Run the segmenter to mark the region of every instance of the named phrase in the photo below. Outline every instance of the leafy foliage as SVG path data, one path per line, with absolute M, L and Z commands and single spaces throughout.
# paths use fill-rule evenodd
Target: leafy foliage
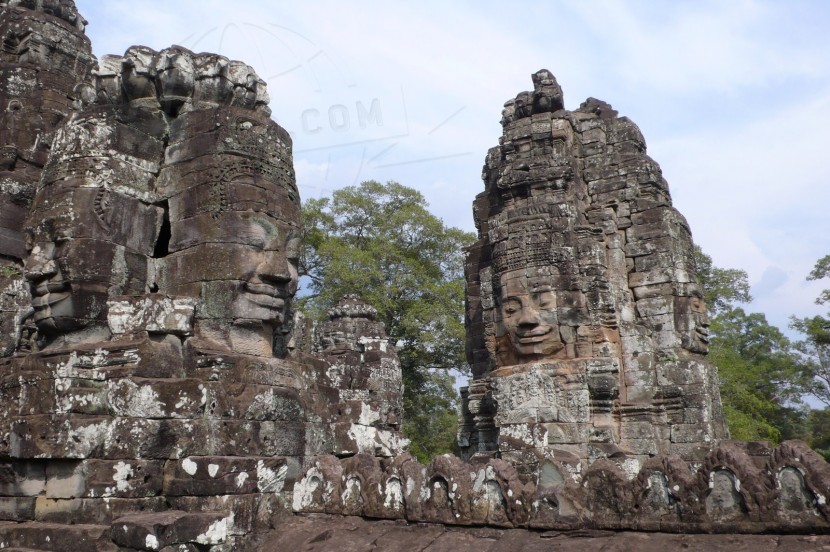
M 744 270 L 718 268 L 713 265 L 711 258 L 696 247 L 696 260 L 707 303 L 712 306 L 710 351 L 709 358 L 719 369 L 721 399 L 732 438 L 743 440 L 767 440 L 777 443 L 784 439 L 803 437 L 805 409 L 801 401 L 807 379 L 803 359 L 791 341 L 776 327 L 771 325 L 762 313 L 747 313 L 736 304 L 751 301 L 747 274 Z
M 810 435 L 810 444 L 822 453 L 826 458 L 830 458 L 830 421 L 830 362 L 830 317 L 818 316 L 800 318 L 792 317 L 791 327 L 804 335 L 804 339 L 796 344 L 796 348 L 801 354 L 806 366 L 806 392 L 823 403 L 826 408 L 822 411 L 813 411 L 809 417 Z M 818 260 L 814 268 L 808 276 L 807 280 L 817 280 L 830 277 L 830 254 Z M 824 289 L 816 300 L 817 305 L 830 302 L 830 290 Z
M 450 451 L 455 438 L 456 394 L 447 371 L 451 369 L 467 371 L 464 353 L 464 248 L 475 240 L 474 235 L 448 226 L 428 211 L 421 192 L 394 182 L 382 183 L 368 181 L 335 191 L 332 197 L 308 200 L 303 207 L 305 247 L 301 261 L 301 275 L 309 278 L 311 294 L 300 300 L 301 307 L 319 319 L 344 294 L 355 293 L 376 308 L 401 359 L 405 389 L 404 404 L 405 433 L 413 441 L 412 450 L 424 461 L 431 455 Z
M 746 271 L 738 269 L 724 269 L 714 266 L 711 258 L 702 251 L 699 246 L 695 246 L 695 257 L 698 276 L 704 289 L 704 298 L 710 314 L 716 316 L 733 308 L 736 303 L 747 303 L 751 301 L 750 288 Z

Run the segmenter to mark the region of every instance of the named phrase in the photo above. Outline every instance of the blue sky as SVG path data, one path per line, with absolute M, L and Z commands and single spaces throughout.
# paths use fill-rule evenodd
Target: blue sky
M 485 151 L 498 143 L 502 102 L 531 87 L 530 74 L 543 67 L 553 71 L 564 90 L 566 107 L 574 109 L 590 95 L 606 101 L 641 127 L 651 155 L 662 167 L 677 208 L 688 218 L 696 241 L 721 266 L 748 270 L 755 300 L 748 309 L 766 313 L 771 322 L 785 329 L 789 316 L 824 312 L 812 302 L 827 282 L 804 281 L 815 260 L 830 253 L 830 137 L 830 1 L 717 1 L 403 2 L 309 2 L 170 0 L 75 0 L 86 19 L 95 54 L 121 53 L 133 43 L 160 49 L 175 43 L 199 51 L 217 52 L 252 65 L 268 83 L 273 117 L 293 134 L 298 184 L 304 198 L 325 196 L 337 188 L 367 180 L 394 180 L 422 191 L 434 212 L 451 225 L 473 230 L 471 201 L 483 187 L 480 177 Z

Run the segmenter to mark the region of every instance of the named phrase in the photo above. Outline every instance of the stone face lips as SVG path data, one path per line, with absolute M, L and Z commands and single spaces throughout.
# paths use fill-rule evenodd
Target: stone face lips
M 475 199 L 474 212 L 479 238 L 467 258 L 468 357 L 474 376 L 466 395 L 460 438 L 465 455 L 500 453 L 522 465 L 532 465 L 545 455 L 566 453 L 587 460 L 622 454 L 640 461 L 657 454 L 677 454 L 688 460 L 699 460 L 714 443 L 727 436 L 716 386 L 716 367 L 706 362 L 708 322 L 695 272 L 691 234 L 684 218 L 671 205 L 668 188 L 657 163 L 647 156 L 644 138 L 634 124 L 597 99 L 589 99 L 573 112 L 564 109 L 561 88 L 548 70 L 533 74 L 534 92 L 524 92 L 505 104 L 501 144 L 488 152 L 483 172 L 485 191 Z

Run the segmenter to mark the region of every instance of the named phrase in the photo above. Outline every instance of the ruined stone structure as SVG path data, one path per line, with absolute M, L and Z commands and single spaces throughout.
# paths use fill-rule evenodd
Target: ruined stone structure
M 476 198 L 474 212 L 479 238 L 468 256 L 468 357 L 474 375 L 465 396 L 460 440 L 466 457 L 499 455 L 517 465 L 535 467 L 540 458 L 570 456 L 590 463 L 599 458 L 628 458 L 633 468 L 654 455 L 669 454 L 700 463 L 715 443 L 727 436 L 720 405 L 715 366 L 707 362 L 708 323 L 695 271 L 691 234 L 685 219 L 672 207 L 668 187 L 657 163 L 647 156 L 645 142 L 637 126 L 599 100 L 589 99 L 573 112 L 564 109 L 562 91 L 552 74 L 544 69 L 533 75 L 534 92 L 523 92 L 505 104 L 501 144 L 488 152 L 483 174 L 486 190 Z
M 424 466 L 405 454 L 389 462 L 363 455 L 350 458 L 319 457 L 295 485 L 293 499 L 294 511 L 364 516 L 370 518 L 393 519 L 458 526 L 478 525 L 506 528 L 531 528 L 563 531 L 588 529 L 653 531 L 691 533 L 830 532 L 830 513 L 826 504 L 830 467 L 819 455 L 798 441 L 789 441 L 772 450 L 761 444 L 726 443 L 710 452 L 695 472 L 677 455 L 650 458 L 635 473 L 626 473 L 616 461 L 601 458 L 588 467 L 571 459 L 548 458 L 541 461 L 537 472 L 528 478 L 509 462 L 499 459 L 468 463 L 447 454 Z
M 124 548 L 157 549 L 169 545 L 245 547 L 246 538 L 290 512 L 292 484 L 309 456 L 320 454 L 391 456 L 403 452 L 407 442 L 400 436 L 401 379 L 398 359 L 371 308 L 349 297 L 324 325 L 319 354 L 292 350 L 290 339 L 301 232 L 300 209 L 288 133 L 271 120 L 265 84 L 246 64 L 173 46 L 160 52 L 133 46 L 122 56 L 106 56 L 95 65 L 74 4 L 68 1 L 4 6 L 5 53 L 20 55 L 6 65 L 5 166 L 1 226 L 9 287 L 4 296 L 4 346 L 0 369 L 0 508 L 5 520 L 76 524 L 71 533 L 83 542 L 98 534 Z M 23 525 L 1 547 L 27 536 Z
M 706 313 L 695 272 L 691 234 L 685 219 L 673 208 L 659 166 L 645 154 L 645 143 L 637 127 L 599 100 L 589 99 L 574 112 L 565 110 L 561 90 L 552 74 L 543 70 L 533 75 L 534 92 L 523 92 L 505 105 L 501 144 L 489 151 L 484 169 L 485 191 L 475 200 L 474 213 L 479 235 L 467 259 L 467 340 L 473 378 L 463 392 L 459 440 L 466 460 L 443 455 L 424 467 L 406 454 L 388 461 L 361 455 L 352 458 L 318 457 L 294 486 L 293 507 L 299 513 L 338 514 L 462 526 L 572 530 L 638 530 L 689 533 L 829 532 L 826 498 L 830 487 L 830 465 L 801 442 L 786 442 L 772 450 L 768 444 L 729 442 L 720 407 L 716 368 L 705 360 L 708 338 Z M 493 549 L 520 549 L 534 539 L 517 539 L 499 548 L 507 532 Z
M 0 1 L 2 100 L 0 200 L 0 548 L 6 550 L 255 550 L 294 513 L 347 515 L 390 520 L 529 529 L 640 529 L 679 532 L 830 531 L 826 498 L 830 492 L 830 467 L 803 444 L 718 443 L 725 438 L 713 367 L 705 361 L 706 319 L 695 280 L 690 230 L 670 204 L 667 188 L 636 127 L 601 101 L 589 100 L 576 112 L 564 111 L 559 87 L 548 71 L 534 75 L 535 92 L 521 94 L 506 106 L 502 144 L 488 153 L 484 191 L 475 202 L 480 237 L 468 261 L 470 359 L 475 376 L 464 396 L 463 447 L 469 462 L 446 455 L 423 467 L 407 454 L 402 427 L 401 367 L 375 310 L 355 296 L 346 296 L 315 326 L 293 310 L 301 232 L 300 209 L 288 133 L 271 120 L 265 83 L 246 64 L 173 46 L 159 52 L 141 46 L 95 61 L 83 32 L 84 22 L 71 0 Z
M 47 158 L 56 126 L 67 116 L 81 91 L 75 87 L 87 78 L 95 62 L 88 39 L 83 32 L 85 22 L 71 2 L 56 2 L 42 10 L 12 9 L 17 2 L 0 2 L 0 36 L 2 40 L 0 51 L 0 199 L 0 357 L 13 353 L 19 334 L 34 331 L 19 314 L 28 310 L 30 298 L 21 269 L 25 248 L 23 233 L 24 220 L 30 207 L 40 175 Z

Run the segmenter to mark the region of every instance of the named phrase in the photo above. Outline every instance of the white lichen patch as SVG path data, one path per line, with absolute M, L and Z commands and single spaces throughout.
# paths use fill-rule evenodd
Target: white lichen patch
M 71 426 L 68 422 L 64 424 L 65 438 L 63 439 L 67 456 L 78 455 L 81 457 L 85 457 L 95 448 L 108 440 L 112 431 L 112 427 L 108 421 L 101 421 L 100 423 L 77 427 Z
M 133 488 L 129 481 L 132 476 L 134 476 L 134 471 L 131 465 L 120 460 L 113 468 L 114 472 L 113 479 L 115 483 L 115 487 L 105 487 L 103 495 L 105 497 L 109 497 L 113 496 L 117 493 L 123 493 Z
M 156 536 L 151 534 L 147 534 L 145 540 L 145 548 L 152 550 L 159 550 L 159 544 L 158 540 Z
M 479 493 L 482 491 L 483 487 L 486 477 L 486 469 L 481 469 L 471 473 L 473 481 L 473 485 L 472 485 L 474 493 Z M 487 468 L 492 469 L 489 465 Z
M 388 509 L 397 510 L 401 510 L 404 504 L 403 495 L 403 491 L 401 481 L 396 476 L 387 480 L 385 489 L 383 494 L 384 498 L 384 507 Z
M 263 460 L 258 460 L 256 470 L 257 478 L 257 485 L 260 492 L 265 493 L 279 493 L 283 489 L 288 469 L 286 465 L 282 465 L 277 470 L 266 467 Z
M 138 385 L 133 381 L 126 378 L 116 382 L 110 382 L 107 389 L 107 396 L 109 404 L 115 409 L 117 413 L 123 416 L 138 418 L 158 418 L 167 417 L 166 409 L 156 390 L 150 385 Z
M 240 488 L 244 485 L 247 480 L 249 476 L 247 472 L 241 472 L 237 475 L 236 480 L 236 488 Z
M 208 473 L 210 477 L 215 478 L 217 473 L 219 469 L 219 465 L 210 463 L 208 466 Z
M 380 413 L 373 410 L 370 405 L 366 403 L 361 403 L 361 411 L 358 423 L 367 426 L 371 426 L 374 422 L 379 421 L 381 417 Z
M 183 470 L 189 475 L 194 476 L 198 468 L 198 464 L 190 458 L 186 458 L 182 460 L 181 466 Z
M 564 464 L 565 468 L 568 472 L 575 483 L 580 483 L 582 470 L 582 466 L 581 462 L 574 465 L 568 464 Z
M 317 467 L 313 467 L 308 470 L 303 478 L 295 484 L 293 493 L 292 508 L 294 512 L 301 512 L 313 504 L 315 500 L 314 495 L 323 483 L 323 475 Z
M 501 427 L 501 433 L 511 439 L 517 440 L 530 447 L 542 447 L 547 446 L 548 440 L 548 433 L 546 429 L 539 435 L 535 435 L 530 427 L 526 424 L 509 424 Z
M 195 541 L 199 544 L 208 545 L 212 545 L 224 543 L 227 539 L 231 527 L 233 523 L 233 514 L 211 524 L 206 532 L 197 536 Z
M 333 364 L 327 368 L 326 374 L 328 378 L 331 382 L 333 386 L 337 388 L 341 386 L 342 381 L 345 371 L 345 366 L 337 364 Z
M 641 467 L 640 463 L 637 459 L 633 458 L 629 458 L 622 461 L 619 465 L 625 476 L 628 481 L 632 480 L 636 477 L 639 472 Z

